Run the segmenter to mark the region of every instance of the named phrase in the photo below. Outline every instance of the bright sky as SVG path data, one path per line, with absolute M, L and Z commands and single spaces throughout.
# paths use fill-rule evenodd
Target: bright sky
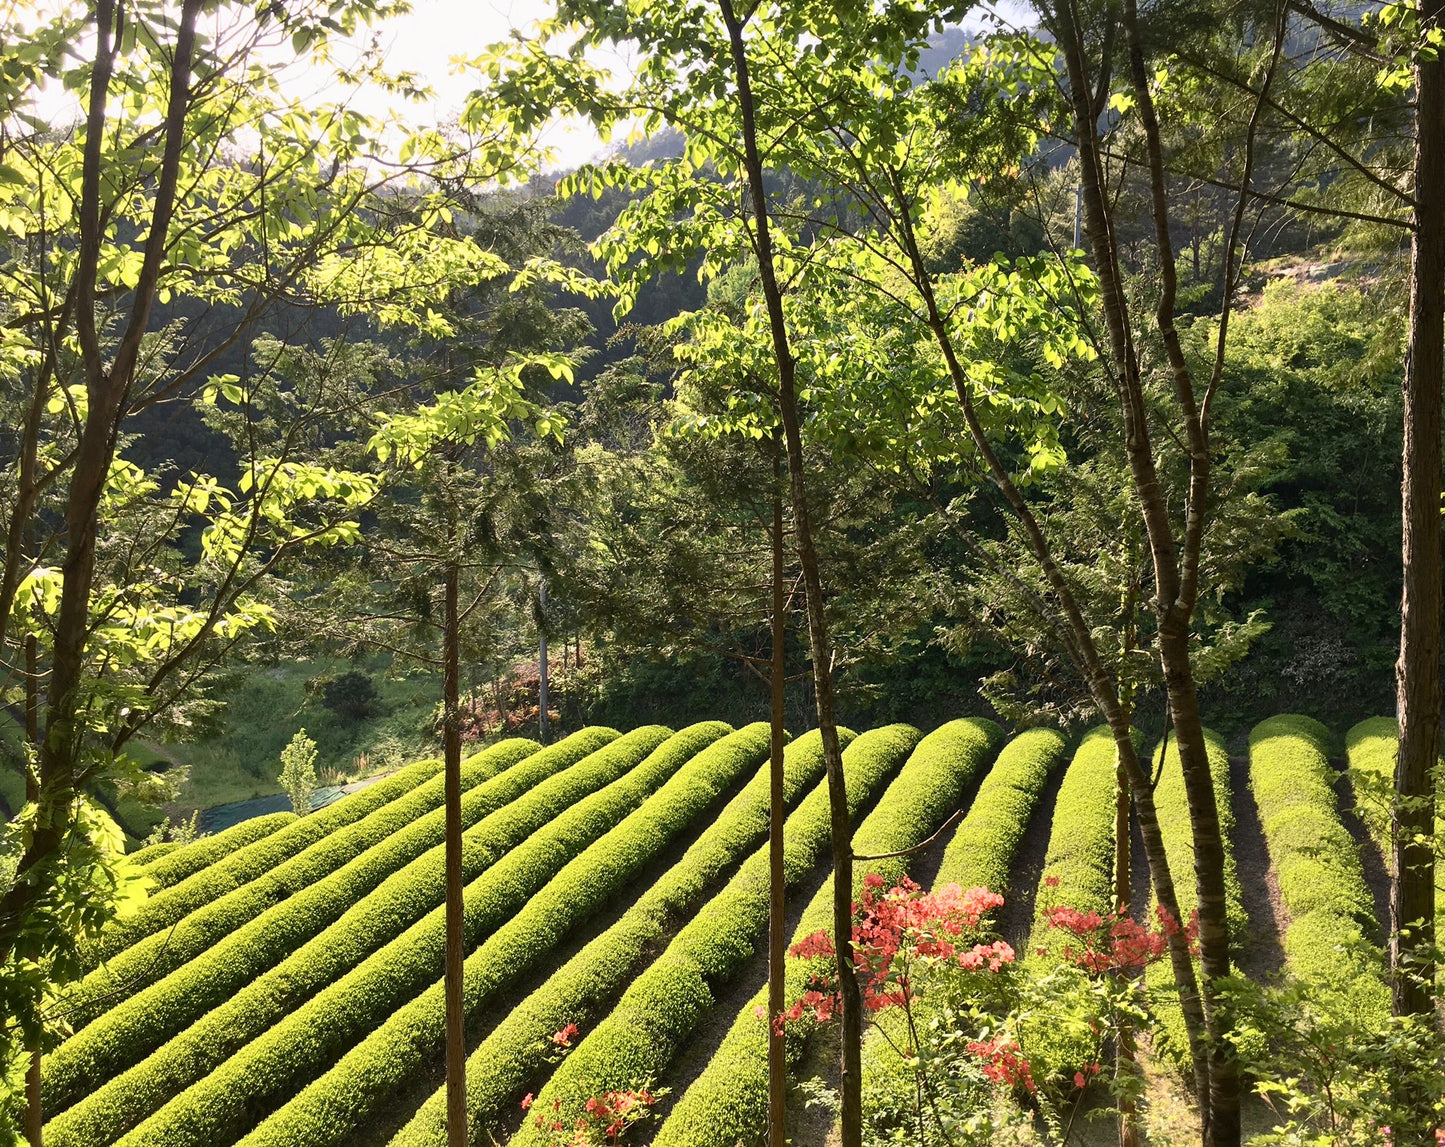
M 436 92 L 437 100 L 430 116 L 419 116 L 421 109 L 411 109 L 410 116 L 441 121 L 454 118 L 477 81 L 475 75 L 454 74 L 453 57 L 477 54 L 487 45 L 509 38 L 513 28 L 527 33 L 534 22 L 551 14 L 550 0 L 413 0 L 413 12 L 384 26 L 381 39 L 390 69 L 416 72 Z M 603 147 L 595 134 L 581 125 L 556 125 L 544 138 L 555 150 L 559 167 L 571 168 L 595 156 Z M 598 61 L 616 67 L 623 61 Z M 373 114 L 384 112 L 385 108 L 367 108 Z
M 552 0 L 413 0 L 413 11 L 374 30 L 386 54 L 388 70 L 415 72 L 436 94 L 432 106 L 397 109 L 411 123 L 443 123 L 454 120 L 470 91 L 478 85 L 478 77 L 454 66 L 454 57 L 478 55 L 485 46 L 511 37 L 513 29 L 526 33 L 552 10 Z M 543 139 L 554 149 L 556 166 L 573 168 L 602 152 L 603 146 L 591 128 L 576 123 L 553 125 Z M 294 63 L 289 43 L 283 36 L 276 50 L 276 66 L 282 74 L 282 82 L 295 98 L 329 94 L 316 89 L 316 74 Z M 17 14 L 53 11 L 72 0 L 0 0 L 0 20 Z M 41 98 L 41 111 L 55 121 L 79 113 L 79 106 L 72 95 L 55 90 Z M 355 100 L 355 107 L 382 118 L 392 110 L 383 92 L 366 92 Z M 621 55 L 594 57 L 598 65 L 625 72 L 630 62 Z M 1025 8 L 1015 0 L 998 0 L 996 10 L 1016 19 L 1022 16 Z

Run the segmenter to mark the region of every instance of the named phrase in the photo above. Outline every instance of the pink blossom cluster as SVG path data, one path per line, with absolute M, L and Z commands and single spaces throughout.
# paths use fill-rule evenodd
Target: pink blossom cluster
M 1030 1093 L 1036 1092 L 1036 1085 L 1032 1077 L 1029 1061 L 1022 1056 L 1018 1043 L 1011 1038 L 998 1037 L 984 1041 L 971 1041 L 966 1046 L 967 1050 L 984 1061 L 983 1071 L 986 1079 L 1013 1087 L 1021 1086 Z
M 1062 951 L 1063 958 L 1090 972 L 1099 973 L 1115 970 L 1136 971 L 1163 957 L 1167 950 L 1169 939 L 1181 931 L 1178 921 L 1162 906 L 1155 907 L 1159 928 L 1151 929 L 1137 923 L 1122 912 L 1103 914 L 1061 906 L 1047 909 L 1045 915 L 1050 926 L 1068 933 L 1084 941 L 1082 949 L 1067 944 Z M 1197 914 L 1183 931 L 1193 949 L 1197 938 Z M 1044 955 L 1047 950 L 1039 948 L 1039 954 Z
M 954 961 L 967 970 L 997 972 L 1016 958 L 1013 948 L 1002 940 L 968 945 L 962 939 L 989 912 L 1003 905 L 1003 897 L 981 886 L 964 890 L 956 882 L 929 894 L 908 878 L 886 892 L 883 877 L 867 874 L 861 902 L 855 903 L 852 945 L 864 1005 L 871 1011 L 906 1005 L 912 997 L 912 985 L 907 969 L 913 960 Z M 815 976 L 804 995 L 778 1018 L 778 1026 L 809 1016 L 824 1023 L 838 1007 L 837 994 L 826 980 Z M 834 957 L 835 949 L 827 932 L 818 930 L 794 944 L 789 951 L 796 958 Z
M 551 1112 L 539 1112 L 534 1118 L 537 1129 L 550 1133 L 552 1147 L 592 1147 L 599 1142 L 606 1145 L 619 1144 L 628 1125 L 644 1115 L 656 1102 L 657 1096 L 645 1089 L 611 1090 L 587 1100 L 582 1114 L 569 1129 L 561 1116 L 561 1099 L 554 1100 Z M 520 1103 L 524 1112 L 532 1106 L 534 1096 L 529 1092 Z

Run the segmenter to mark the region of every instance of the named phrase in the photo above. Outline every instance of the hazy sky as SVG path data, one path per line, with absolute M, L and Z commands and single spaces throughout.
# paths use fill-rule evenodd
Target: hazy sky
M 477 82 L 476 75 L 454 74 L 453 57 L 474 55 L 487 45 L 508 38 L 513 28 L 526 32 L 534 22 L 552 13 L 550 0 L 413 0 L 413 12 L 385 24 L 380 37 L 391 69 L 417 72 L 436 91 L 437 100 L 430 116 L 420 116 L 421 108 L 412 108 L 408 114 L 416 118 L 428 118 L 443 121 L 454 117 Z M 595 133 L 585 126 L 560 124 L 548 131 L 545 141 L 556 150 L 559 167 L 574 167 L 594 156 L 603 147 Z M 612 67 L 625 66 L 625 60 L 598 60 Z M 367 107 L 373 114 L 386 109 Z

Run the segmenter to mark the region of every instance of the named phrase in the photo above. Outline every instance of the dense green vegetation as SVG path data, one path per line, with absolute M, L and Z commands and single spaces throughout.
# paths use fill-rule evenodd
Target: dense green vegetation
M 524 31 L 497 12 L 371 0 L 19 0 L 0 35 L 0 1144 L 167 1147 L 286 1144 L 751 1147 L 836 1138 L 840 1147 L 1067 1147 L 1100 1120 L 1122 1147 L 1419 1147 L 1445 1139 L 1441 687 L 1445 653 L 1445 0 L 1358 6 L 1037 0 L 998 8 L 905 0 L 547 0 Z M 400 71 L 408 36 L 439 18 L 428 64 Z M 442 94 L 440 40 L 458 80 Z

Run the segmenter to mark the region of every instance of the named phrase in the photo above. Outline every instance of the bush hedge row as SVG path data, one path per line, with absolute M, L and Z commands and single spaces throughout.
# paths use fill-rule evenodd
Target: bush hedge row
M 442 973 L 445 939 L 445 908 L 438 907 L 400 936 L 365 959 L 233 1055 L 225 1063 L 165 1105 L 120 1142 L 205 1147 L 234 1142 Z M 463 943 L 472 948 L 510 917 L 569 861 L 638 806 L 684 763 L 677 752 L 657 748 L 673 735 L 666 729 L 653 725 L 628 734 L 593 756 L 632 761 L 641 753 L 647 758 L 602 790 L 590 783 L 573 795 L 582 797 L 540 827 L 529 827 L 520 842 L 466 887 L 464 895 Z
M 1051 772 L 1063 761 L 1068 741 L 1059 730 L 1039 728 L 1020 733 L 1003 748 L 946 848 L 933 884 L 936 889 L 954 882 L 965 888 L 981 886 L 1009 895 L 1008 883 L 1014 859 Z M 863 1063 L 865 1086 L 903 1094 L 911 1084 L 909 1070 L 895 1049 L 909 1045 L 906 1018 L 900 1009 L 881 1012 L 874 1021 L 883 1031 L 869 1030 L 864 1042 Z M 926 1025 L 932 1013 L 929 998 L 919 997 L 915 1009 L 919 1025 Z
M 1186 921 L 1198 907 L 1197 884 L 1194 875 L 1194 851 L 1190 813 L 1176 741 L 1171 739 L 1154 794 L 1156 813 L 1181 915 Z M 1206 728 L 1205 741 L 1225 852 L 1226 911 L 1232 952 L 1236 955 L 1243 950 L 1248 937 L 1249 921 L 1243 905 L 1243 895 L 1233 848 L 1235 829 L 1227 749 L 1221 736 Z M 1171 965 L 1165 959 L 1149 966 L 1145 980 L 1155 997 L 1155 1017 L 1159 1048 L 1183 1068 L 1189 1064 L 1188 1034 Z M 1152 756 L 1157 771 L 1164 746 L 1159 745 Z
M 1112 733 L 1106 726 L 1088 732 L 1078 747 L 1065 774 L 1056 801 L 1045 861 L 1036 893 L 1034 922 L 1026 945 L 1019 951 L 1023 958 L 1056 961 L 1073 938 L 1047 925 L 1047 910 L 1061 905 L 1102 914 L 1112 911 L 1114 899 L 1116 748 Z M 1093 1042 L 1083 1031 L 1060 1027 L 1048 1030 L 1034 1027 L 1024 1049 L 1038 1078 L 1072 1073 L 1080 1065 L 1097 1057 Z M 1056 887 L 1045 883 L 1057 879 Z
M 624 889 L 640 870 L 770 752 L 770 728 L 762 721 L 717 740 L 728 728 L 712 723 L 683 730 L 657 751 L 676 754 L 687 763 L 638 808 L 568 863 L 522 909 L 481 944 L 464 962 L 464 1014 L 476 1016 L 493 1001 L 497 992 L 516 981 L 606 901 Z M 326 1072 L 243 1140 L 245 1147 L 305 1143 L 314 1146 L 345 1143 L 427 1063 L 439 1060 L 446 1038 L 444 981 L 439 980 L 391 1016 Z
M 1334 783 L 1337 777 L 1327 758 L 1329 738 L 1326 728 L 1308 717 L 1290 715 L 1271 718 L 1255 726 L 1250 735 L 1250 770 L 1252 786 L 1281 897 L 1291 919 L 1282 942 L 1287 965 L 1293 975 L 1345 996 L 1368 1017 L 1387 1015 L 1389 1005 L 1373 902 L 1353 840 L 1339 819 Z
M 1046 857 L 1035 902 L 1035 919 L 1025 952 L 1032 954 L 1042 947 L 1051 953 L 1069 942 L 1046 923 L 1048 909 L 1062 905 L 1082 911 L 1111 912 L 1114 898 L 1116 747 L 1110 728 L 1101 726 L 1087 733 L 1076 750 L 1066 772 L 1057 797 Z M 1045 883 L 1057 879 L 1056 887 Z
M 332 829 L 297 854 L 287 855 L 304 837 L 294 837 L 285 848 L 273 849 L 271 844 L 294 829 L 329 810 L 322 810 L 200 872 L 143 906 L 140 914 L 175 927 L 165 931 L 146 925 L 143 937 L 92 972 L 70 992 L 66 1005 L 73 1025 L 79 1027 L 214 946 L 227 935 L 293 895 L 306 890 L 440 805 L 442 777 L 436 775 L 437 763 L 428 761 L 406 768 L 372 788 L 386 787 L 392 796 L 356 822 Z M 503 742 L 473 756 L 463 767 L 463 788 L 467 791 L 537 750 L 536 742 L 518 739 Z M 335 917 L 352 901 L 332 900 L 326 902 Z M 257 867 L 259 862 L 275 858 L 275 867 Z M 165 903 L 172 893 L 184 893 L 184 899 Z M 441 825 L 439 811 L 429 824 Z M 245 872 L 258 878 L 238 879 Z M 171 919 L 180 907 L 188 910 Z M 366 796 L 370 789 L 352 795 Z
M 919 742 L 904 768 L 854 835 L 854 850 L 861 855 L 887 853 L 912 848 L 927 838 L 961 805 L 1003 731 L 992 722 L 975 718 L 947 723 Z M 755 1138 L 768 1119 L 768 1072 L 766 1025 L 753 1011 L 767 1002 L 766 985 L 740 1012 L 708 1066 L 677 1103 L 653 1141 L 653 1147 L 728 1147 Z M 833 883 L 831 876 L 805 909 L 793 936 L 795 941 L 821 929 L 831 932 Z M 891 887 L 907 876 L 911 855 L 857 863 L 854 875 L 854 896 L 861 894 L 865 875 L 876 872 Z M 802 995 L 809 975 L 831 961 L 788 960 L 785 995 L 789 1001 Z M 794 1027 L 788 1040 L 790 1061 L 802 1053 L 806 1028 Z
M 134 912 L 111 923 L 99 937 L 95 951 L 103 960 L 265 874 L 282 881 L 285 863 L 337 831 L 372 815 L 393 800 L 403 796 L 415 804 L 418 794 L 426 792 L 417 814 L 441 802 L 440 760 L 425 760 L 406 767 L 371 786 L 336 801 L 234 851 L 183 880 L 153 894 Z M 337 850 L 335 866 L 351 856 Z M 346 839 L 359 843 L 366 838 L 348 833 Z
M 51 1124 L 57 1137 L 101 1143 L 209 1070 L 279 1017 L 442 902 L 444 886 L 444 810 L 436 810 L 372 848 L 330 876 L 228 934 L 217 945 L 105 1015 L 63 1045 L 46 1062 L 46 1081 L 55 1096 L 47 1110 L 62 1111 L 64 1095 L 91 1094 Z M 464 845 L 464 872 L 471 878 L 581 795 L 616 777 L 647 750 L 632 744 L 628 753 L 597 756 L 618 735 L 611 729 L 588 729 L 534 754 L 463 795 Z
M 1387 870 L 1393 863 L 1390 823 L 1389 794 L 1393 793 L 1394 773 L 1398 750 L 1398 725 L 1395 719 L 1378 717 L 1364 720 L 1350 729 L 1346 735 L 1348 763 L 1352 773 L 1361 778 L 1355 785 L 1356 813 L 1367 828 L 1380 851 Z M 1436 823 L 1437 856 L 1436 871 L 1437 936 L 1445 929 L 1445 865 L 1439 861 L 1441 843 L 1445 841 L 1445 805 L 1440 805 Z M 1445 792 L 1445 761 L 1437 785 L 1437 792 Z
M 562 1119 L 569 1124 L 582 1111 L 587 1099 L 606 1090 L 637 1085 L 641 1080 L 658 1075 L 714 1000 L 713 989 L 730 979 L 749 958 L 764 931 L 769 911 L 769 865 L 765 848 L 749 858 L 728 885 L 683 928 L 661 956 L 629 987 L 614 1010 L 569 1054 L 537 1096 L 538 1110 L 551 1111 L 558 1100 Z M 916 728 L 895 724 L 860 735 L 845 752 L 845 777 L 850 815 L 857 817 L 875 786 L 897 771 L 920 738 Z M 828 841 L 826 784 L 810 795 L 798 812 L 808 812 L 798 827 L 804 831 L 789 839 L 785 832 L 785 874 L 791 886 L 825 855 Z M 527 1122 L 511 1140 L 512 1147 L 527 1147 L 543 1141 L 534 1123 Z
M 174 849 L 148 865 L 145 875 L 160 889 L 166 889 L 234 852 L 296 822 L 295 813 L 279 812 L 245 820 L 216 834 L 204 836 Z M 85 949 L 87 957 L 94 949 L 93 959 L 99 959 L 108 951 L 103 933 Z
M 946 848 L 935 879 L 935 886 L 957 883 L 964 888 L 983 886 L 999 892 L 1007 887 L 1014 857 L 1051 772 L 1063 759 L 1067 743 L 1063 734 L 1056 729 L 1039 728 L 1028 730 L 1013 738 L 1003 749 L 983 781 L 966 817 L 960 824 Z
M 145 845 L 127 854 L 132 863 L 143 869 L 158 862 L 162 858 L 184 846 L 178 841 L 162 841 L 154 844 Z
M 766 838 L 769 824 L 770 774 L 767 763 L 676 863 L 612 926 L 583 949 L 500 1021 L 472 1054 L 467 1063 L 469 1124 L 473 1142 L 483 1142 L 492 1131 L 501 1134 L 501 1113 L 512 1108 L 548 1063 L 550 1036 L 570 1022 L 586 1028 L 599 1018 L 643 962 L 700 904 L 732 865 Z M 821 739 L 815 730 L 788 745 L 784 758 L 784 799 L 791 808 L 824 772 Z M 444 1088 L 428 1099 L 393 1141 L 393 1147 L 444 1147 L 447 1138 Z M 825 793 L 791 815 L 784 826 L 787 837 L 810 832 L 803 820 L 828 817 Z M 846 747 L 854 737 L 849 730 L 839 729 L 840 742 Z

